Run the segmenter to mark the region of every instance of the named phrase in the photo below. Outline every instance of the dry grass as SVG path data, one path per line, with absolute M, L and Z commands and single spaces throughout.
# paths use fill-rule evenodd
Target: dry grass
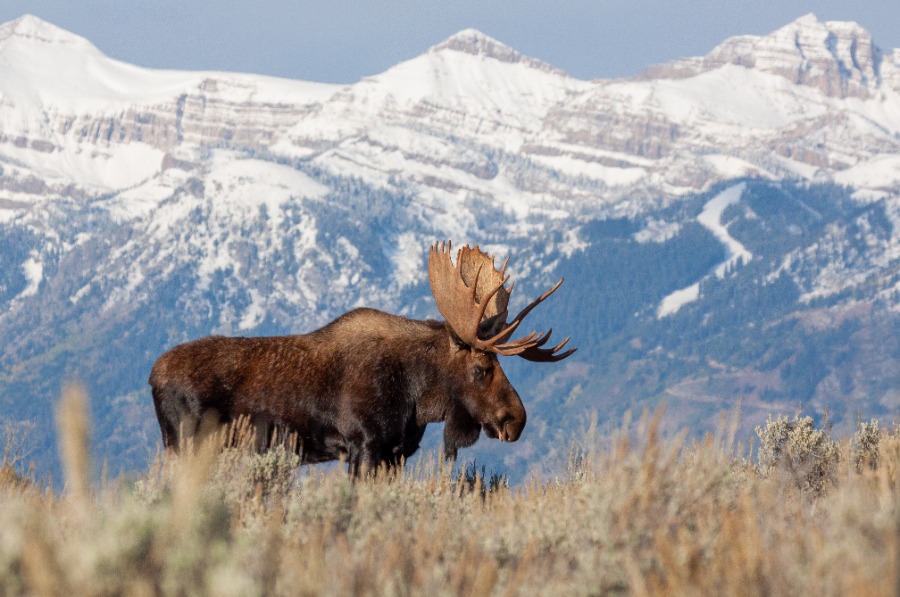
M 61 496 L 33 485 L 16 473 L 11 481 L 0 475 L 0 594 L 73 595 L 585 595 L 617 594 L 776 595 L 897 595 L 900 591 L 900 433 L 861 426 L 859 437 L 838 446 L 802 419 L 777 419 L 760 430 L 760 462 L 737 456 L 728 441 L 713 438 L 687 446 L 681 438 L 663 439 L 658 432 L 660 416 L 647 418 L 588 450 L 573 450 L 569 471 L 560 479 L 538 479 L 512 490 L 500 478 L 485 479 L 474 467 L 460 477 L 428 457 L 404 472 L 353 483 L 341 470 L 326 472 L 296 467 L 296 457 L 280 448 L 259 456 L 240 450 L 196 449 L 190 457 L 161 456 L 140 480 L 116 480 L 98 486 L 90 481 L 83 391 L 70 388 L 58 412 L 67 479 Z

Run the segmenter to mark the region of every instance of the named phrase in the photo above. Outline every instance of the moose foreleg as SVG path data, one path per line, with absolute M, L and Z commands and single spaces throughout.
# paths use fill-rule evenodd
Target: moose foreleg
M 372 440 L 368 440 L 361 438 L 346 439 L 349 471 L 352 476 L 356 478 L 370 474 L 374 474 L 382 461 L 380 453 L 376 450 L 379 444 Z

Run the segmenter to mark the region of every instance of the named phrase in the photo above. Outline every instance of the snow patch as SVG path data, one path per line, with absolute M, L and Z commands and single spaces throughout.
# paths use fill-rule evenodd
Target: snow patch
M 643 229 L 635 233 L 633 237 L 638 243 L 647 243 L 651 242 L 658 243 L 662 243 L 675 236 L 681 230 L 681 224 L 674 222 L 669 222 L 662 220 L 652 218 L 647 220 Z
M 256 327 L 262 322 L 266 315 L 265 302 L 259 291 L 255 289 L 249 289 L 251 301 L 249 306 L 245 309 L 242 317 L 237 327 L 242 331 L 250 330 Z
M 121 193 L 110 199 L 105 205 L 112 218 L 117 222 L 121 223 L 135 219 L 139 219 L 148 215 L 166 199 L 172 196 L 177 189 L 182 186 L 189 176 L 187 172 L 176 170 L 169 170 Z
M 566 231 L 562 242 L 557 249 L 569 259 L 575 252 L 581 252 L 588 248 L 589 244 L 580 238 L 581 228 L 574 228 Z
M 43 263 L 38 259 L 38 255 L 33 251 L 30 256 L 22 265 L 22 269 L 27 282 L 27 287 L 15 298 L 23 298 L 36 295 L 43 278 Z
M 721 222 L 722 215 L 726 208 L 738 202 L 746 187 L 746 183 L 740 183 L 724 190 L 707 202 L 702 211 L 697 217 L 697 221 L 712 232 L 715 237 L 725 246 L 728 253 L 726 260 L 717 266 L 714 271 L 716 276 L 723 277 L 727 269 L 740 261 L 745 263 L 752 259 L 752 254 L 738 241 L 731 236 L 725 224 Z M 676 291 L 663 298 L 657 309 L 657 318 L 662 318 L 676 312 L 687 303 L 697 300 L 700 296 L 699 282 L 687 287 Z
M 330 190 L 304 173 L 289 166 L 259 159 L 245 158 L 234 152 L 228 151 L 216 151 L 213 157 L 210 171 L 204 183 L 212 187 L 205 192 L 218 203 L 235 207 L 243 211 L 265 205 L 271 215 L 277 212 L 282 204 L 293 198 L 321 198 Z
M 73 305 L 77 304 L 86 294 L 90 292 L 91 288 L 91 283 L 85 285 L 69 297 L 69 302 Z
M 575 177 L 583 177 L 601 181 L 611 187 L 629 186 L 637 183 L 647 175 L 647 170 L 640 167 L 626 167 L 626 168 L 606 166 L 599 163 L 586 161 L 570 156 L 563 155 L 557 156 L 548 156 L 532 155 L 530 158 L 564 174 Z
M 718 154 L 704 156 L 702 158 L 718 175 L 721 179 L 735 179 L 750 176 L 765 178 L 771 180 L 775 178 L 772 174 L 749 162 L 734 156 Z
M 900 181 L 900 156 L 893 154 L 881 154 L 875 156 L 871 159 L 860 163 L 834 174 L 834 181 L 843 185 L 860 188 L 889 190 L 896 187 Z
M 164 152 L 139 141 L 101 146 L 88 143 L 77 143 L 49 152 L 42 152 L 5 143 L 2 148 L 4 158 L 12 160 L 48 183 L 69 184 L 73 181 L 90 189 L 103 191 L 118 190 L 138 185 L 161 171 Z
M 413 232 L 404 232 L 397 237 L 396 248 L 390 257 L 394 270 L 394 278 L 400 289 L 413 285 L 421 281 L 425 269 L 422 260 L 422 242 Z
M 698 299 L 700 295 L 699 282 L 687 287 L 676 291 L 663 298 L 659 305 L 657 312 L 657 318 L 661 318 L 676 313 L 681 307 Z
M 747 262 L 752 259 L 752 254 L 738 241 L 731 236 L 726 227 L 721 221 L 722 214 L 726 208 L 738 202 L 747 184 L 741 183 L 726 189 L 707 202 L 697 220 L 702 225 L 711 231 L 716 238 L 726 247 L 728 254 L 726 261 L 716 267 L 716 275 L 720 278 L 724 276 L 726 269 L 739 261 Z

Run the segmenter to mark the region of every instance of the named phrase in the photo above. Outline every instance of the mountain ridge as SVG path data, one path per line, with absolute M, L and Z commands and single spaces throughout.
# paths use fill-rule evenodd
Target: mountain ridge
M 486 442 L 474 453 L 498 455 L 509 468 L 531 465 L 594 410 L 602 409 L 604 420 L 669 400 L 678 422 L 709 432 L 718 412 L 743 398 L 753 416 L 798 402 L 847 426 L 857 409 L 895 415 L 900 398 L 900 348 L 891 333 L 900 317 L 900 95 L 890 82 L 895 53 L 883 53 L 875 79 L 830 87 L 741 63 L 740 51 L 689 77 L 580 81 L 473 30 L 464 30 L 409 60 L 350 85 L 324 85 L 234 73 L 159 71 L 119 63 L 93 51 L 68 53 L 79 96 L 68 99 L 43 46 L 40 21 L 29 17 L 15 26 L 29 34 L 0 45 L 0 156 L 0 402 L 15 420 L 49 420 L 60 385 L 74 375 L 86 380 L 97 401 L 98 451 L 124 467 L 137 467 L 158 437 L 145 383 L 150 364 L 166 347 L 210 333 L 263 335 L 310 331 L 352 307 L 366 305 L 417 318 L 437 317 L 424 276 L 426 248 L 439 238 L 474 243 L 510 261 L 510 273 L 517 282 L 514 310 L 565 274 L 568 283 L 533 316 L 535 328 L 574 333 L 579 352 L 551 371 L 509 364 L 509 376 L 526 396 L 530 429 L 521 443 L 502 452 Z M 830 26 L 807 17 L 785 29 L 809 29 L 818 48 Z M 762 38 L 794 57 L 792 36 L 781 31 Z M 751 255 L 750 260 L 728 260 L 731 241 Z M 844 70 L 816 65 L 823 74 L 843 77 Z
M 700 177 L 750 174 L 838 180 L 865 188 L 866 180 L 853 180 L 853 168 L 881 171 L 889 189 L 898 178 L 880 156 L 896 151 L 900 119 L 897 115 L 898 91 L 889 85 L 897 65 L 854 25 L 842 28 L 852 33 L 831 44 L 851 52 L 861 69 L 849 69 L 831 52 L 827 68 L 801 61 L 782 71 L 745 58 L 746 50 L 734 50 L 747 36 L 724 42 L 703 58 L 685 59 L 701 65 L 688 72 L 674 62 L 669 70 L 682 68 L 680 76 L 587 82 L 574 79 L 540 61 L 526 57 L 475 30 L 462 31 L 412 59 L 351 85 L 334 86 L 232 73 L 157 71 L 118 63 L 96 52 L 97 64 L 67 69 L 79 75 L 70 81 L 35 63 L 19 71 L 6 69 L 1 90 L 7 110 L 0 108 L 6 136 L 52 153 L 68 144 L 76 154 L 83 140 L 102 146 L 136 142 L 173 155 L 152 158 L 158 173 L 163 164 L 192 157 L 178 154 L 179 146 L 229 144 L 272 152 L 289 159 L 312 157 L 339 170 L 341 160 L 374 165 L 373 179 L 392 166 L 370 162 L 369 148 L 398 149 L 392 121 L 408 131 L 414 122 L 428 151 L 429 137 L 455 135 L 470 144 L 494 146 L 503 151 L 524 152 L 537 164 L 565 173 L 588 174 L 606 187 L 599 195 L 605 201 L 620 202 L 624 194 L 642 186 L 656 194 L 675 198 L 682 186 L 698 189 Z M 782 54 L 791 50 L 790 37 L 807 30 L 808 48 L 828 42 L 827 33 L 841 24 L 823 24 L 809 14 L 768 36 L 756 36 L 748 47 L 777 47 Z M 669 156 L 685 151 L 709 154 L 749 123 L 752 127 L 738 161 L 672 161 Z M 824 128 L 868 138 L 852 142 L 867 149 L 840 161 L 838 148 L 822 147 L 815 130 Z M 18 101 L 10 83 L 34 75 L 36 88 Z M 23 18 L 29 31 L 53 28 L 33 17 Z M 430 172 L 425 176 L 445 187 L 461 184 Z M 751 92 L 745 100 L 729 92 L 738 84 Z M 795 131 L 790 143 L 779 141 L 785 128 Z M 121 189 L 122 183 L 111 179 L 105 185 L 108 190 Z M 689 140 L 680 131 L 702 131 L 701 136 Z M 92 91 L 87 70 L 95 75 L 97 88 Z M 77 95 L 68 107 L 59 97 Z M 25 61 L 21 51 L 6 62 Z M 847 42 L 850 38 L 868 40 L 860 45 Z M 65 82 L 54 85 L 40 76 Z M 871 96 L 878 83 L 881 97 Z M 845 126 L 840 119 L 861 121 Z M 705 98 L 714 87 L 717 95 Z M 778 94 L 779 105 L 769 99 Z

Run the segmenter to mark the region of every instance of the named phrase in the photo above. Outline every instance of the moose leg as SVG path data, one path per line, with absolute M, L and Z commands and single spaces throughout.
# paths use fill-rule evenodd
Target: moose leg
M 188 401 L 183 393 L 176 387 L 167 387 L 159 388 L 153 387 L 154 403 L 161 429 L 164 447 L 179 452 L 188 442 L 193 440 L 200 430 L 203 412 L 197 412 L 188 405 Z
M 379 444 L 374 440 L 360 439 L 356 441 L 352 440 L 347 440 L 348 451 L 349 471 L 351 475 L 356 478 L 370 474 L 375 474 L 379 465 L 382 461 L 378 448 Z
M 164 448 L 170 448 L 177 451 L 179 442 L 179 432 L 183 411 L 180 405 L 179 397 L 170 388 L 153 386 L 152 391 L 154 405 L 161 431 Z
M 163 445 L 164 449 L 170 449 L 177 450 L 178 446 L 178 424 L 164 417 L 159 414 L 159 409 L 157 406 L 157 415 L 161 430 Z
M 258 416 L 252 420 L 252 433 L 251 433 L 253 448 L 257 453 L 261 453 L 269 448 L 273 448 L 276 441 L 280 439 L 278 427 L 263 417 Z

